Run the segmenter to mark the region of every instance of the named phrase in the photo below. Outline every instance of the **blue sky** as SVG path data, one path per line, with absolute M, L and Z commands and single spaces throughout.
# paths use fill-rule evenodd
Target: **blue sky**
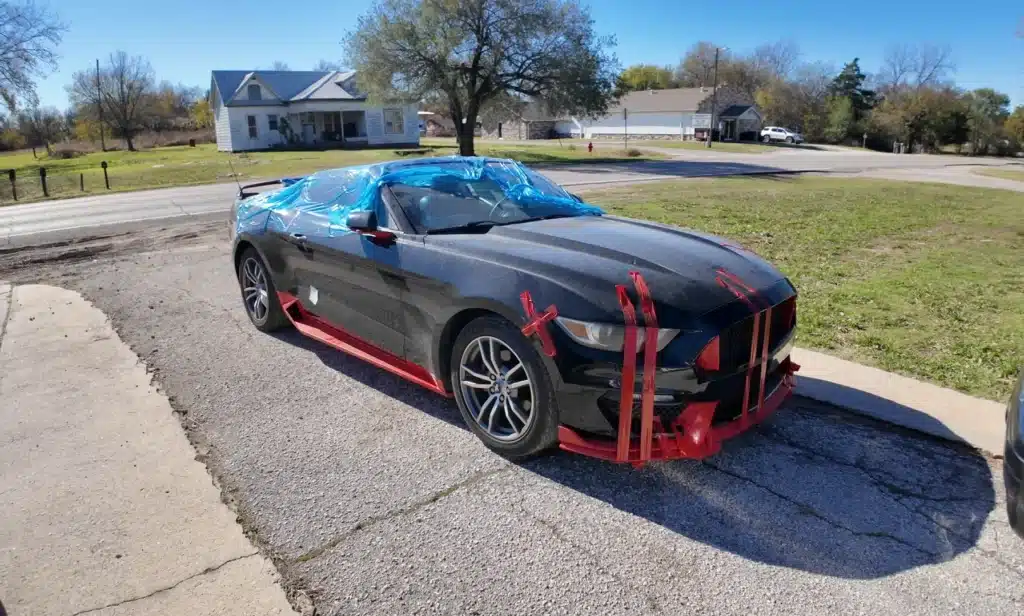
M 760 43 L 786 38 L 798 42 L 805 60 L 821 60 L 839 66 L 857 56 L 865 72 L 877 70 L 887 46 L 897 42 L 950 44 L 953 50 L 956 83 L 967 88 L 991 86 L 1009 95 L 1015 105 L 1024 104 L 1024 38 L 1014 37 L 1024 11 L 1021 0 L 989 0 L 975 9 L 950 0 L 860 0 L 856 3 L 800 0 L 728 0 L 724 2 L 685 2 L 681 0 L 584 0 L 591 8 L 599 33 L 617 36 L 615 52 L 623 66 L 640 62 L 675 65 L 688 46 L 703 38 L 741 52 Z M 136 0 L 105 0 L 101 9 L 80 0 L 43 0 L 71 26 L 59 50 L 61 57 L 59 70 L 41 82 L 38 90 L 43 105 L 67 106 L 65 87 L 74 71 L 86 68 L 116 49 L 148 57 L 159 79 L 208 87 L 210 70 L 269 67 L 275 60 L 285 61 L 292 69 L 310 69 L 320 59 L 338 60 L 342 57 L 341 38 L 373 0 L 305 0 L 294 5 L 268 0 L 183 0 L 147 3 Z

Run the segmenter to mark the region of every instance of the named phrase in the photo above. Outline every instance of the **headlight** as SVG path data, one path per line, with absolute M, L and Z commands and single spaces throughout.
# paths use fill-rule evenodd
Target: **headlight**
M 555 321 L 575 341 L 585 346 L 598 349 L 612 351 L 622 351 L 624 347 L 625 335 L 625 327 L 621 325 L 585 322 L 563 317 L 556 317 Z M 658 329 L 656 350 L 661 351 L 680 331 L 676 329 Z M 645 341 L 645 328 L 637 327 L 637 350 L 643 349 Z

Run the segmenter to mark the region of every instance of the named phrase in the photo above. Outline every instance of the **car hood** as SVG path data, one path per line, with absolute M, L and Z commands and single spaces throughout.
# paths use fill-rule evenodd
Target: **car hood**
M 497 226 L 482 234 L 428 236 L 427 241 L 461 254 L 542 278 L 592 302 L 593 318 L 621 318 L 615 290 L 615 285 L 626 285 L 635 301 L 629 272 L 640 271 L 651 290 L 659 316 L 668 327 L 668 320 L 691 318 L 738 300 L 736 294 L 717 281 L 730 274 L 756 293 L 768 292 L 785 280 L 784 275 L 760 257 L 719 237 L 666 225 L 611 216 L 581 216 Z M 539 304 L 549 301 L 538 297 Z M 783 286 L 792 291 L 787 281 Z

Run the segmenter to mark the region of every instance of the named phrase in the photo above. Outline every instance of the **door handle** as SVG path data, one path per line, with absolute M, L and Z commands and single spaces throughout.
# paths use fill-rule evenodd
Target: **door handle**
M 287 240 L 297 246 L 297 247 L 304 252 L 312 252 L 312 248 L 308 244 L 307 238 L 304 234 L 298 233 L 290 233 Z

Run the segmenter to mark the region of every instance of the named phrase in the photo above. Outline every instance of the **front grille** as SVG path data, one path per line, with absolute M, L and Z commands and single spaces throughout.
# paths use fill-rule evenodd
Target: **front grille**
M 713 418 L 713 425 L 729 422 L 737 418 L 741 415 L 743 407 L 743 397 L 746 384 L 746 372 L 733 375 L 716 384 L 715 395 L 719 402 Z M 760 370 L 756 368 L 751 375 L 749 395 L 747 404 L 749 410 L 754 411 L 759 402 L 760 388 Z M 780 384 L 785 374 L 780 365 L 766 374 L 765 385 L 765 394 L 766 398 L 772 394 Z
M 720 338 L 719 372 L 730 373 L 740 370 L 746 366 L 749 360 L 754 327 L 754 315 L 751 315 L 722 330 Z M 791 298 L 773 307 L 770 330 L 769 351 L 774 350 L 793 330 L 796 321 L 791 316 L 795 306 L 795 298 Z M 756 348 L 756 355 L 760 355 L 764 339 L 764 326 L 762 322 Z

